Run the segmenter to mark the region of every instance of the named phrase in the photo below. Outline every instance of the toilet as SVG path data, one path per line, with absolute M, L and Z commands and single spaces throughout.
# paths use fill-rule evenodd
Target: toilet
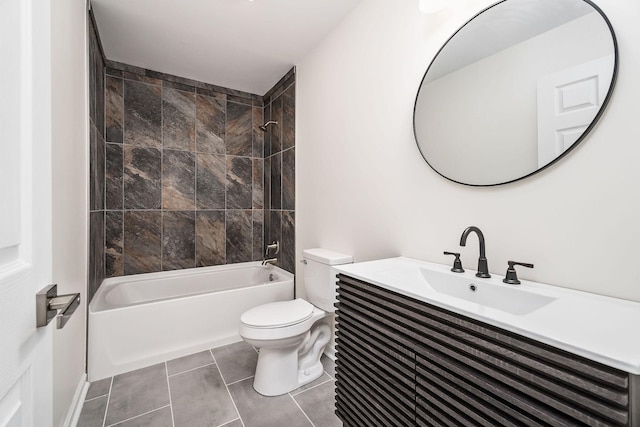
M 320 359 L 325 348 L 330 341 L 332 332 L 331 323 L 336 297 L 336 272 L 332 266 L 353 263 L 352 256 L 319 248 L 303 250 L 303 271 L 304 283 L 307 299 L 298 298 L 294 300 L 270 303 L 254 307 L 241 315 L 240 335 L 245 341 L 258 349 L 259 353 L 253 385 L 257 392 L 266 396 L 275 396 L 287 393 L 316 379 L 322 375 L 323 369 Z

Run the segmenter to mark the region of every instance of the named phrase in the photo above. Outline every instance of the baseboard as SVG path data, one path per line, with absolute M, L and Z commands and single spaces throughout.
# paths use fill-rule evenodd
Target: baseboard
M 86 372 L 81 378 L 76 389 L 73 399 L 63 426 L 66 427 L 76 427 L 83 405 L 89 387 Z

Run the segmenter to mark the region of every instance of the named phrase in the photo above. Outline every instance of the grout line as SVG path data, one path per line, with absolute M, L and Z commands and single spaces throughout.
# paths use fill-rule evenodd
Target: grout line
M 160 129 L 161 133 L 160 138 L 160 145 L 159 149 L 160 153 L 160 208 L 161 212 L 160 225 L 160 271 L 164 271 L 164 254 L 165 250 L 164 245 L 164 226 L 165 222 L 164 207 L 164 187 L 163 183 L 164 175 L 164 92 L 162 82 L 160 83 L 160 120 Z M 166 361 L 165 363 L 165 369 L 166 367 Z
M 151 410 L 146 412 L 124 420 L 118 421 L 117 423 L 111 424 L 105 427 L 109 427 L 116 426 L 123 423 L 140 417 L 149 414 L 153 412 L 158 411 L 167 407 L 170 407 L 170 405 L 165 405 L 165 406 Z
M 291 392 L 289 394 L 293 397 L 301 394 L 310 390 L 312 390 L 318 387 L 334 380 L 329 377 L 330 379 L 324 381 L 311 387 L 305 389 L 301 391 L 295 393 Z
M 330 357 L 323 353 L 320 360 L 322 364 L 322 358 L 323 356 L 328 359 L 332 364 L 333 362 L 334 373 L 335 371 L 335 363 L 336 361 L 331 359 Z M 323 363 L 323 370 L 331 379 L 335 380 L 335 375 L 330 375 Z
M 198 246 L 198 203 L 198 193 L 197 189 L 198 179 L 198 155 L 199 141 L 198 132 L 200 128 L 198 117 L 198 96 L 197 89 L 195 93 L 194 112 L 194 143 L 193 158 L 194 162 L 193 167 L 193 191 L 194 189 L 193 198 L 194 224 L 194 266 L 198 268 L 198 259 L 199 255 Z
M 165 371 L 168 389 L 169 401 L 170 412 L 171 414 L 172 426 L 175 427 L 174 412 L 173 414 L 172 402 L 170 384 L 168 372 L 167 362 L 165 361 L 164 363 L 165 367 Z
M 168 374 L 168 377 L 172 377 L 180 375 L 186 373 L 191 372 L 195 370 L 203 368 L 208 366 L 215 365 L 215 362 L 214 362 L 203 365 L 183 371 L 172 374 Z
M 107 414 L 110 401 L 110 397 L 112 390 L 113 387 L 114 377 L 111 377 L 111 381 L 110 385 L 109 390 L 107 401 L 105 407 L 105 411 L 103 419 L 102 427 L 105 427 L 106 420 L 106 416 Z
M 242 421 L 240 417 L 239 417 L 237 418 L 236 418 L 218 426 L 218 427 L 222 427 L 227 426 L 232 423 L 238 420 L 240 420 L 242 424 Z
M 122 163 L 121 174 L 121 208 L 122 212 L 121 217 L 120 237 L 121 249 L 121 270 L 118 275 L 126 275 L 125 274 L 125 260 L 126 258 L 125 243 L 125 185 L 126 175 L 125 170 L 126 166 L 125 161 L 126 156 L 125 133 L 125 89 L 124 79 L 120 79 L 120 83 L 122 86 L 122 92 L 121 113 L 122 124 L 121 128 L 122 134 L 121 150 L 122 154 L 121 159 Z M 118 274 L 114 274 L 115 278 Z
M 329 377 L 330 378 L 335 381 L 335 375 L 333 376 L 327 372 L 326 368 L 324 371 Z
M 311 420 L 304 411 L 295 399 L 294 397 L 289 394 L 289 395 L 294 403 L 300 410 L 307 420 L 310 422 L 311 426 L 315 427 L 315 426 Z
M 225 384 L 228 386 L 239 383 L 240 382 L 244 381 L 251 378 L 254 378 L 253 374 L 252 376 L 249 376 L 245 378 L 235 381 L 231 383 Z
M 228 134 L 227 130 L 228 126 L 228 99 L 229 98 L 225 97 L 224 106 L 224 130 L 225 134 L 224 139 L 224 153 L 222 154 L 224 157 L 224 181 L 223 185 L 224 189 L 224 264 L 228 264 L 228 252 L 227 248 L 228 244 L 228 229 L 227 218 L 228 214 L 227 197 L 228 176 L 227 175 L 227 150 Z M 214 359 L 215 362 L 215 356 Z
M 88 399 L 85 399 L 84 402 L 87 402 L 95 400 L 106 396 L 108 397 L 109 393 L 105 394 Z
M 224 378 L 220 369 L 220 367 L 217 363 L 217 361 L 214 356 L 212 351 L 210 348 L 209 352 L 210 351 L 212 357 L 222 379 L 228 394 L 236 412 L 237 413 L 243 427 L 245 427 L 245 425 L 242 419 L 238 409 L 232 395 L 231 394 Z

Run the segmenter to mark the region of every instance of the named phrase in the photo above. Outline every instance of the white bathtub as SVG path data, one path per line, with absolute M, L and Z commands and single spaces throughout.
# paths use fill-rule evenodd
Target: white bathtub
M 89 304 L 88 333 L 88 380 L 93 381 L 200 351 L 239 341 L 239 320 L 242 313 L 252 307 L 269 302 L 293 299 L 294 280 L 292 274 L 271 265 L 261 266 L 259 262 L 246 263 L 135 275 L 105 279 Z

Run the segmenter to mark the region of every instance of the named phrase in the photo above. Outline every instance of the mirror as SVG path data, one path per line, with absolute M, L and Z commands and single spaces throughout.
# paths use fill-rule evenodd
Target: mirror
M 601 10 L 589 0 L 504 0 L 481 12 L 465 24 L 444 44 L 431 63 L 421 83 L 414 106 L 414 132 L 419 149 L 428 164 L 443 177 L 462 184 L 477 186 L 487 186 L 509 183 L 534 174 L 557 161 L 583 140 L 601 115 L 611 95 L 617 72 L 617 43 L 611 25 Z

